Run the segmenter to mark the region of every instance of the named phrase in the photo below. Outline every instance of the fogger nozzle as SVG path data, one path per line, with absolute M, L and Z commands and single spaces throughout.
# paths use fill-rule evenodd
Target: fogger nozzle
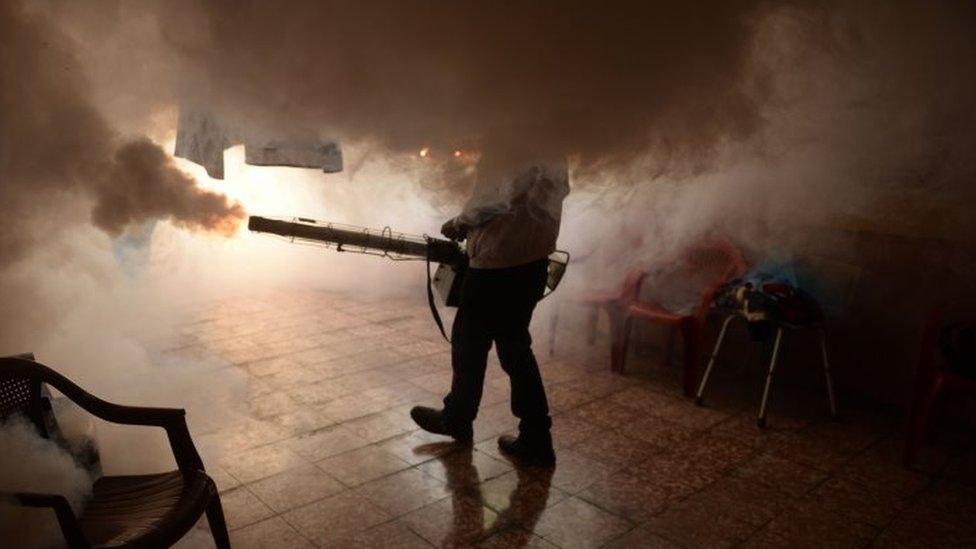
M 381 253 L 399 257 L 424 258 L 436 263 L 459 264 L 465 260 L 465 254 L 456 243 L 445 240 L 396 233 L 388 229 L 379 230 L 319 222 L 311 219 L 297 218 L 293 221 L 288 221 L 257 216 L 250 216 L 248 222 L 248 230 L 274 234 L 285 237 L 319 242 L 335 246 L 337 250 L 367 253 Z

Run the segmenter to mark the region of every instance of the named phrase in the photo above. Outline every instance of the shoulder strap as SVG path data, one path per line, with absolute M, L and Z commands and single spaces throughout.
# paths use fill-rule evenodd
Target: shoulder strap
M 451 343 L 451 339 L 447 337 L 440 315 L 435 302 L 432 286 L 431 265 L 429 255 L 426 260 L 427 278 L 427 294 L 429 307 L 434 320 L 440 332 L 445 340 L 449 343 Z

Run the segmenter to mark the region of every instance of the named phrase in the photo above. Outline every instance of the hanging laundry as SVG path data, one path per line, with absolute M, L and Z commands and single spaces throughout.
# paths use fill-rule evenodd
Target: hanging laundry
M 179 117 L 174 155 L 188 160 L 204 167 L 210 177 L 216 179 L 224 179 L 223 152 L 228 148 L 241 143 L 245 144 L 245 163 L 250 165 L 313 168 L 329 173 L 342 172 L 343 162 L 340 145 L 337 141 L 312 138 L 297 138 L 290 136 L 273 136 L 255 135 L 254 131 L 241 130 L 204 109 L 182 108 Z
M 205 168 L 208 175 L 212 178 L 222 180 L 224 175 L 223 152 L 232 145 L 223 126 L 219 124 L 215 118 L 201 111 L 188 109 L 181 109 L 178 124 L 174 156 L 184 158 Z

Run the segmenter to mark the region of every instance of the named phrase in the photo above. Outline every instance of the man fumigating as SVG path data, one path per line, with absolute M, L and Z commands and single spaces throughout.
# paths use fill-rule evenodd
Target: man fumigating
M 470 442 L 473 438 L 473 424 L 481 400 L 489 350 L 494 343 L 501 366 L 511 379 L 511 411 L 520 420 L 518 437 L 503 435 L 498 441 L 500 451 L 525 463 L 547 466 L 555 465 L 548 404 L 538 366 L 532 351 L 529 327 L 534 308 L 542 296 L 547 278 L 548 256 L 554 251 L 559 229 L 563 199 L 569 192 L 566 162 L 536 162 L 494 167 L 483 158 L 479 165 L 476 189 L 462 213 L 444 224 L 441 230 L 446 237 L 455 240 L 466 240 L 470 264 L 461 287 L 459 304 L 452 330 L 452 384 L 442 410 L 415 406 L 410 415 L 420 427 L 432 433 L 448 435 L 459 441 Z

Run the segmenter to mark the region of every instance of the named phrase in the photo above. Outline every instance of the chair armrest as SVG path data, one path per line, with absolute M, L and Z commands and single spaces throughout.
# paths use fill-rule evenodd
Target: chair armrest
M 2 358 L 0 364 L 4 373 L 11 377 L 34 378 L 55 388 L 88 412 L 100 418 L 113 423 L 139 425 L 151 425 L 163 427 L 181 420 L 185 413 L 182 409 L 142 407 L 120 405 L 97 398 L 54 370 L 37 362 L 18 358 Z
M 58 494 L 53 494 L 26 492 L 18 492 L 12 493 L 0 492 L 0 498 L 9 499 L 18 504 L 25 507 L 47 507 L 54 510 L 63 535 L 69 547 L 74 548 L 87 548 L 91 546 L 84 536 L 79 523 L 65 497 Z
M 135 425 L 166 427 L 170 425 L 183 423 L 185 415 L 185 410 L 177 408 L 143 407 L 116 404 L 91 397 L 97 401 L 87 404 L 83 402 L 75 401 L 81 406 L 94 415 L 100 418 L 113 423 Z
M 179 419 L 170 423 L 165 427 L 172 451 L 175 459 L 180 470 L 185 471 L 190 471 L 195 470 L 206 471 L 201 457 L 196 449 L 182 413 Z
M 113 423 L 162 427 L 166 430 L 175 458 L 181 470 L 204 469 L 202 461 L 194 446 L 185 421 L 185 413 L 184 409 L 143 407 L 121 405 L 105 401 L 89 393 L 51 368 L 32 361 L 15 358 L 2 358 L 0 362 L 0 367 L 5 374 L 37 379 L 52 386 L 88 412 L 102 419 Z
M 136 425 L 161 427 L 165 429 L 177 466 L 182 470 L 204 470 L 203 462 L 192 441 L 185 419 L 185 409 L 142 407 L 120 405 L 101 400 L 85 392 L 84 397 L 76 401 L 72 395 L 67 395 L 93 415 L 114 423 Z

